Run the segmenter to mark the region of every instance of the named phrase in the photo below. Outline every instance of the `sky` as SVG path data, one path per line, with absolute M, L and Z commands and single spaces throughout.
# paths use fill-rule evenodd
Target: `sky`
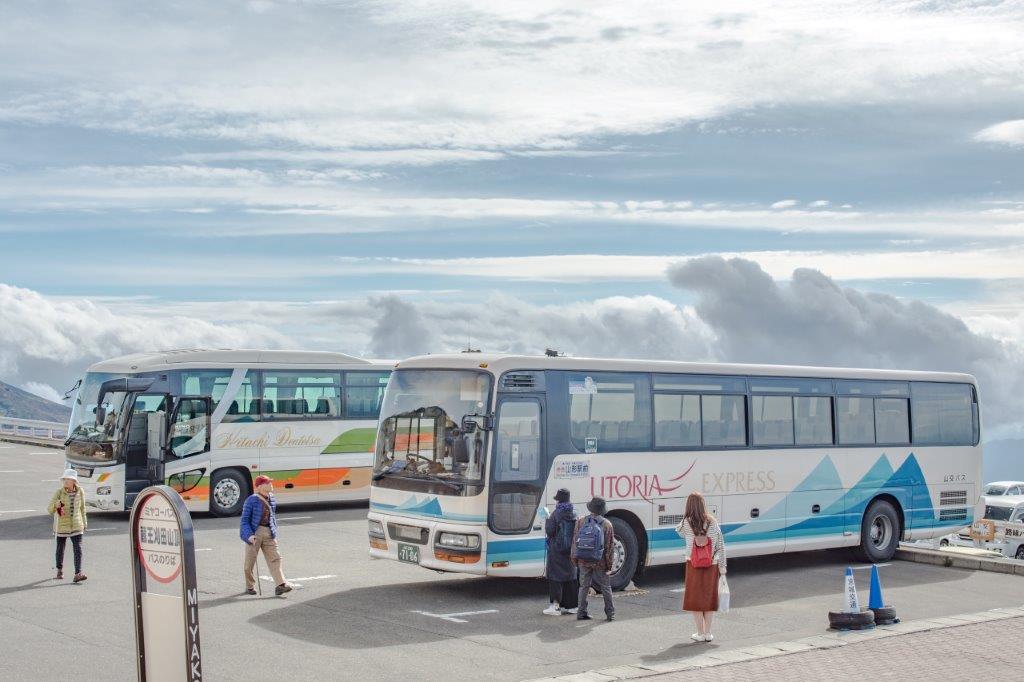
M 439 0 L 320 2 L 182 2 L 4 3 L 0 13 L 0 379 L 56 399 L 90 363 L 122 353 L 179 347 L 274 347 L 329 349 L 378 358 L 466 348 L 533 353 L 550 346 L 574 355 L 911 368 L 973 372 L 979 378 L 989 434 L 1024 435 L 1016 399 L 1024 387 L 1024 1 L 734 2 L 726 10 L 671 2 L 450 2 Z

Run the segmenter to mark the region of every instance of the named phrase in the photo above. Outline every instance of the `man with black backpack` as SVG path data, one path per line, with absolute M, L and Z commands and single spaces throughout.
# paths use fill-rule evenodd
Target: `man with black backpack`
M 609 622 L 614 620 L 615 611 L 612 599 L 612 590 L 608 573 L 612 565 L 613 557 L 613 542 L 614 534 L 612 525 L 603 515 L 607 512 L 604 498 L 596 496 L 586 505 L 591 514 L 576 521 L 571 559 L 579 567 L 580 573 L 579 605 L 577 615 L 577 620 L 592 620 L 588 613 L 588 590 L 592 586 L 603 595 L 606 618 Z
M 577 610 L 578 591 L 577 570 L 571 559 L 572 546 L 575 533 L 576 515 L 567 489 L 563 488 L 555 493 L 556 507 L 545 523 L 547 542 L 546 575 L 549 586 L 549 606 L 542 612 L 546 615 L 576 614 Z

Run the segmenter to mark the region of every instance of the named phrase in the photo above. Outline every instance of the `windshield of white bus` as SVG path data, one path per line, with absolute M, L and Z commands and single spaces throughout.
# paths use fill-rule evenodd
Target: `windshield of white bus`
M 68 458 L 96 461 L 112 461 L 115 457 L 118 424 L 121 417 L 126 394 L 121 392 L 107 394 L 104 405 L 106 413 L 102 424 L 97 424 L 96 412 L 100 386 L 107 380 L 121 378 L 126 375 L 110 373 L 87 373 L 80 387 L 74 404 L 68 432 L 69 443 Z
M 491 376 L 482 372 L 454 370 L 398 370 L 391 375 L 383 400 L 376 452 L 375 472 L 384 476 L 458 483 L 473 483 L 482 480 L 486 432 L 481 428 L 487 415 L 491 389 Z

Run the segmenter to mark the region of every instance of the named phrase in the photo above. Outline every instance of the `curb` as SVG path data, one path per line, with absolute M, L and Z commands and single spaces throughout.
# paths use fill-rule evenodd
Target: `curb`
M 753 660 L 782 656 L 809 651 L 831 649 L 870 640 L 892 637 L 907 634 L 959 627 L 984 622 L 1024 617 L 1024 607 L 1016 608 L 1001 608 L 988 611 L 904 622 L 888 625 L 876 626 L 873 630 L 832 632 L 791 641 L 786 641 L 698 655 L 691 658 L 659 664 L 636 664 L 617 666 L 575 674 L 537 679 L 532 682 L 572 681 L 577 682 L 603 682 L 650 677 L 671 673 L 714 667 Z
M 900 546 L 895 555 L 895 559 L 905 561 L 915 562 L 947 567 L 986 571 L 1024 576 L 1024 561 L 1006 558 L 990 558 L 967 555 L 922 548 Z

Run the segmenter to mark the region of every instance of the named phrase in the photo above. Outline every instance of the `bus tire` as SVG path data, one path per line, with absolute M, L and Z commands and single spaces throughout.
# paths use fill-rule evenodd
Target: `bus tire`
M 615 517 L 608 518 L 613 528 L 614 538 L 617 543 L 615 551 L 622 552 L 622 562 L 618 570 L 609 576 L 613 591 L 620 591 L 626 588 L 633 579 L 639 559 L 639 544 L 636 536 L 631 526 L 625 520 Z
M 226 517 L 240 514 L 244 502 L 249 494 L 249 482 L 239 471 L 232 469 L 224 469 L 216 471 L 211 479 L 209 503 L 210 512 L 217 516 Z
M 858 559 L 870 563 L 878 563 L 890 561 L 894 556 L 898 547 L 901 525 L 898 513 L 892 503 L 884 499 L 877 499 L 869 505 L 862 519 L 861 540 L 860 545 L 853 551 Z

